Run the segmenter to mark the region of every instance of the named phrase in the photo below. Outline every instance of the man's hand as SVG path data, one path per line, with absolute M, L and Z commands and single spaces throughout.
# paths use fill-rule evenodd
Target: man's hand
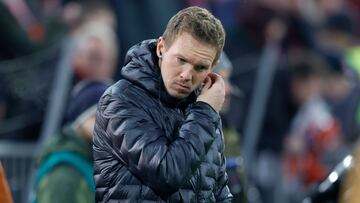
M 204 85 L 202 90 L 200 94 L 197 99 L 197 101 L 200 101 L 208 103 L 211 106 L 218 112 L 220 111 L 224 102 L 225 96 L 225 86 L 223 78 L 219 75 L 215 73 L 209 73 L 205 80 L 204 81 Z

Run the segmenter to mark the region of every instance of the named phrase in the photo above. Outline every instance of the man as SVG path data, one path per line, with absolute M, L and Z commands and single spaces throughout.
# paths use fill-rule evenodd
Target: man
M 222 128 L 224 136 L 224 142 L 226 147 L 224 153 L 227 159 L 227 172 L 229 179 L 228 187 L 233 195 L 233 202 L 247 202 L 246 192 L 247 188 L 246 183 L 245 174 L 243 165 L 240 165 L 238 160 L 242 159 L 241 154 L 240 137 L 232 123 L 230 122 L 228 114 L 232 111 L 230 104 L 231 97 L 234 96 L 239 97 L 239 91 L 231 83 L 230 78 L 232 73 L 233 67 L 232 63 L 223 50 L 220 56 L 218 64 L 214 68 L 214 72 L 219 74 L 223 78 L 225 86 L 225 98 L 224 103 L 220 112 L 220 115 L 222 119 Z
M 116 36 L 114 29 L 114 24 L 115 18 L 109 7 L 103 3 L 104 1 L 100 1 L 89 5 L 78 5 L 84 7 L 83 22 L 73 31 L 74 47 L 74 51 L 72 63 L 72 68 L 74 72 L 75 80 L 83 80 L 87 79 L 100 80 L 108 80 L 113 77 L 117 61 L 118 50 Z
M 206 10 L 198 7 L 189 7 L 179 12 L 171 18 L 163 35 L 157 40 L 147 40 L 133 47 L 129 50 L 125 59 L 125 66 L 121 69 L 122 79 L 106 91 L 100 100 L 95 124 L 93 149 L 94 161 L 94 174 L 97 202 L 231 202 L 232 197 L 227 185 L 227 176 L 225 169 L 224 145 L 219 114 L 225 95 L 224 80 L 218 75 L 211 72 L 213 66 L 217 63 L 224 44 L 225 34 L 221 22 Z
M 58 135 L 49 141 L 42 151 L 41 155 L 37 161 L 38 170 L 35 182 L 36 198 L 34 202 L 41 203 L 46 203 L 50 202 L 55 203 L 81 203 L 86 202 L 90 203 L 94 201 L 93 161 L 92 156 L 92 137 L 95 120 L 96 105 L 99 99 L 109 85 L 103 82 L 86 80 L 80 82 L 74 87 L 73 96 L 66 115 L 66 119 L 69 124 L 64 127 Z

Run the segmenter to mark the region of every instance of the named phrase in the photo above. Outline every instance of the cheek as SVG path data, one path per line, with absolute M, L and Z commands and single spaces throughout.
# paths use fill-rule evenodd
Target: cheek
M 162 76 L 164 80 L 169 81 L 170 79 L 170 81 L 174 79 L 178 74 L 177 68 L 175 67 L 176 66 L 170 63 L 166 63 L 165 60 L 162 64 L 161 71 Z
M 162 68 L 161 66 L 161 73 L 162 79 L 164 83 L 165 87 L 167 87 L 168 89 L 169 85 L 169 84 L 172 79 L 171 73 L 163 66 Z

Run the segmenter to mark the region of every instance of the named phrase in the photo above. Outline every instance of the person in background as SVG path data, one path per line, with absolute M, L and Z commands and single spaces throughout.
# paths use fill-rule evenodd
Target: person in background
M 67 17 L 70 25 L 72 25 L 72 36 L 74 45 L 74 49 L 72 59 L 72 67 L 74 74 L 75 83 L 81 80 L 110 80 L 113 78 L 117 62 L 118 52 L 118 42 L 115 30 L 116 23 L 114 14 L 107 4 L 103 2 L 93 2 L 88 5 L 84 3 L 72 5 L 66 10 L 76 9 L 78 7 L 79 17 L 70 17 L 72 12 L 68 11 Z
M 240 137 L 232 123 L 228 119 L 228 114 L 231 113 L 230 104 L 231 96 L 238 96 L 236 90 L 231 83 L 230 78 L 232 73 L 233 67 L 231 62 L 225 52 L 223 51 L 220 56 L 219 62 L 214 68 L 214 72 L 218 74 L 223 77 L 225 85 L 225 99 L 220 114 L 222 121 L 222 127 L 224 135 L 225 149 L 225 155 L 227 159 L 227 172 L 229 176 L 229 186 L 230 190 L 234 197 L 233 202 L 247 202 L 246 197 L 247 186 L 246 185 L 244 167 L 241 163 L 242 158 L 241 155 L 241 148 Z
M 336 66 L 340 69 L 342 74 L 338 74 L 340 77 L 334 78 L 334 82 L 329 83 L 326 93 L 334 115 L 338 118 L 341 124 L 343 132 L 342 139 L 345 142 L 349 149 L 352 149 L 354 144 L 357 141 L 360 130 L 360 125 L 356 121 L 356 112 L 358 111 L 360 102 L 360 65 L 359 61 L 360 53 L 360 47 L 358 35 L 355 30 L 359 24 L 349 13 L 341 12 L 330 15 L 326 20 L 318 33 L 319 46 L 328 57 L 338 61 Z
M 36 203 L 46 203 L 50 202 L 57 203 L 73 203 L 94 202 L 95 197 L 94 190 L 93 174 L 92 143 L 93 130 L 95 121 L 96 104 L 101 96 L 109 86 L 109 84 L 101 81 L 84 80 L 80 82 L 74 87 L 71 101 L 66 116 L 67 125 L 65 125 L 59 134 L 47 142 L 37 160 L 38 171 L 36 177 L 35 183 Z
M 225 98 L 224 103 L 220 112 L 224 134 L 225 142 L 225 155 L 228 157 L 233 157 L 240 156 L 240 138 L 235 129 L 232 125 L 227 118 L 229 111 L 231 112 L 230 105 L 230 101 L 232 94 L 234 94 L 233 86 L 230 81 L 230 79 L 233 67 L 231 62 L 225 53 L 226 52 L 222 52 L 218 64 L 214 68 L 214 72 L 220 75 L 224 79 L 225 87 Z
M 3 203 L 13 203 L 13 201 L 11 193 L 9 188 L 8 183 L 6 178 L 4 169 L 0 161 L 0 202 Z
M 116 41 L 116 35 L 113 29 L 106 23 L 102 21 L 98 20 L 90 20 L 84 23 L 74 35 L 74 40 L 75 46 L 73 59 L 72 66 L 74 73 L 75 81 L 78 81 L 86 79 L 95 80 L 111 80 L 114 74 L 115 68 L 116 68 L 117 54 L 118 51 Z
M 329 157 L 335 159 L 337 151 L 340 147 L 340 124 L 332 114 L 324 98 L 324 92 L 325 82 L 328 75 L 328 65 L 316 54 L 306 50 L 298 49 L 289 51 L 289 62 L 288 67 L 290 72 L 290 76 L 292 97 L 299 107 L 298 111 L 292 120 L 288 135 L 284 143 L 283 170 L 283 189 L 287 202 L 298 202 L 308 190 L 312 184 L 316 184 L 325 178 L 338 161 L 329 160 Z
M 228 180 L 225 161 L 223 136 L 219 113 L 225 98 L 225 90 L 224 81 L 220 75 L 212 72 L 214 66 L 218 61 L 225 42 L 225 33 L 221 22 L 212 15 L 208 10 L 198 7 L 189 7 L 180 11 L 171 18 L 162 36 L 157 39 L 146 40 L 132 47 L 127 53 L 125 60 L 125 65 L 121 70 L 122 78 L 105 93 L 100 100 L 94 132 L 93 152 L 94 158 L 94 176 L 96 188 L 96 202 L 231 202 L 232 196 L 227 185 Z

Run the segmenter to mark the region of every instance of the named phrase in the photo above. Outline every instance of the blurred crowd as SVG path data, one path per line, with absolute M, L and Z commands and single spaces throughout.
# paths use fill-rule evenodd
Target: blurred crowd
M 318 187 L 348 155 L 352 155 L 353 164 L 332 182 L 335 191 L 331 190 L 323 199 L 312 202 L 355 202 L 360 190 L 360 184 L 353 182 L 360 178 L 357 171 L 360 147 L 357 141 L 360 133 L 360 2 L 355 0 L 143 0 L 138 1 L 126 0 L 88 1 L 82 0 L 2 0 L 0 4 L 0 26 L 4 29 L 0 34 L 0 140 L 25 141 L 40 141 L 46 117 L 51 102 L 49 98 L 53 91 L 59 68 L 70 70 L 71 74 L 66 98 L 54 98 L 64 101 L 64 108 L 60 113 L 60 120 L 53 135 L 46 135 L 42 153 L 37 162 L 40 168 L 48 155 L 64 149 L 73 150 L 88 158 L 83 161 L 91 163 L 91 130 L 94 124 L 94 113 L 91 109 L 107 86 L 118 80 L 126 51 L 133 45 L 143 40 L 161 36 L 169 18 L 179 10 L 188 6 L 197 5 L 208 9 L 221 20 L 226 31 L 225 47 L 219 62 L 214 70 L 224 77 L 226 85 L 226 100 L 221 113 L 224 131 L 230 188 L 235 197 L 235 202 L 278 203 L 295 203 L 313 199 L 326 192 Z M 62 177 L 62 173 L 74 173 L 65 167 L 60 174 L 54 174 L 53 179 L 38 181 L 38 187 L 45 188 L 47 183 Z M 80 196 L 92 193 L 91 189 L 86 189 L 87 181 L 84 177 L 84 189 L 78 188 Z M 42 193 L 37 195 L 43 199 L 54 198 L 54 194 Z M 74 139 L 68 134 L 75 134 L 80 139 Z M 67 63 L 62 63 L 67 52 Z M 72 46 L 65 50 L 64 45 Z

